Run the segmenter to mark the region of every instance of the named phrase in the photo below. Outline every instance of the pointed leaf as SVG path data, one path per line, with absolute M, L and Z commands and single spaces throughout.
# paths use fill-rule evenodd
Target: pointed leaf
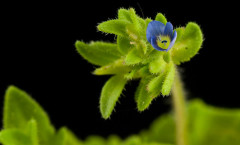
M 158 74 L 160 75 L 152 79 L 151 80 L 147 86 L 147 89 L 149 93 L 155 95 L 153 96 L 157 96 L 160 95 L 162 88 L 165 77 L 164 73 L 160 73 L 162 74 Z
M 123 76 L 119 75 L 117 75 L 112 77 L 104 84 L 101 94 L 100 101 L 100 111 L 101 113 L 103 118 L 105 119 L 109 118 L 122 92 L 127 81 L 126 80 Z
M 95 69 L 95 72 L 94 70 L 93 74 L 98 75 L 104 75 L 119 74 L 125 74 L 129 72 L 130 70 L 130 68 L 126 65 L 125 65 L 124 61 L 120 59 L 121 60 L 115 61 L 115 62 L 105 66 Z
M 147 77 L 149 78 L 143 78 L 140 83 L 135 94 L 135 99 L 137 102 L 137 107 L 139 111 L 143 111 L 148 108 L 152 101 L 156 96 L 154 96 L 149 93 L 148 93 L 147 89 L 147 85 L 149 82 L 151 78 L 152 77 Z
M 162 13 L 158 13 L 156 16 L 155 20 L 158 21 L 162 22 L 165 26 L 167 22 L 167 20 L 163 14 Z
M 109 64 L 113 62 L 121 57 L 121 55 L 117 48 L 117 44 L 102 42 L 98 41 L 96 42 L 92 42 L 89 44 L 85 44 L 85 43 L 81 41 L 77 41 L 75 44 L 75 46 L 77 49 L 77 50 L 82 57 L 91 63 L 97 65 L 101 66 Z
M 132 24 L 128 21 L 124 20 L 120 20 L 116 19 L 117 20 L 111 20 L 104 22 L 100 23 L 97 27 L 99 31 L 100 29 L 100 31 L 112 34 L 123 36 L 128 36 L 126 32 L 126 27 L 128 24 Z
M 183 62 L 188 61 L 194 56 L 196 55 L 201 47 L 203 40 L 203 35 L 200 28 L 196 23 L 191 22 L 189 23 L 188 23 L 183 33 L 181 38 L 178 38 L 178 42 L 175 43 L 173 48 L 172 49 L 172 58 L 175 64 L 179 64 Z
M 169 95 L 172 88 L 175 75 L 175 67 L 173 63 L 169 63 L 165 69 L 166 69 L 166 71 L 163 84 L 162 85 L 161 91 L 162 95 Z
M 4 110 L 3 123 L 5 129 L 9 129 L 14 128 L 25 129 L 27 125 L 30 120 L 34 119 L 37 121 L 37 125 L 39 136 L 39 140 L 40 138 L 42 143 L 46 143 L 49 138 L 54 134 L 55 130 L 51 124 L 49 119 L 46 113 L 37 102 L 32 99 L 28 94 L 13 86 L 10 86 L 7 90 L 5 96 Z
M 138 17 L 136 14 L 135 10 L 132 8 L 129 9 L 130 16 L 134 26 L 135 27 L 138 32 L 141 28 Z
M 31 141 L 31 145 L 39 145 L 38 130 L 37 126 L 37 122 L 33 119 L 29 121 L 28 125 L 27 129 L 28 127 L 28 134 Z
M 78 139 L 70 130 L 65 127 L 62 127 L 58 132 L 55 139 L 54 138 L 54 143 L 51 144 L 55 145 L 83 145 L 83 143 L 79 140 Z
M 118 11 L 118 19 L 122 20 L 126 20 L 127 21 L 132 22 L 131 17 L 129 11 L 130 10 L 120 8 Z

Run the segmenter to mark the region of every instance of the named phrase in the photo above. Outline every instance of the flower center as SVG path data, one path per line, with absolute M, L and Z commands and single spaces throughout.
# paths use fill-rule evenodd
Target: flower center
M 163 49 L 167 49 L 169 45 L 171 40 L 169 36 L 160 36 L 162 35 L 158 36 L 157 43 L 157 45 Z

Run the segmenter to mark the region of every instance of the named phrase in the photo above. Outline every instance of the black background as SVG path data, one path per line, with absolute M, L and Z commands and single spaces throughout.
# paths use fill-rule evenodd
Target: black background
M 154 101 L 148 110 L 141 113 L 137 112 L 136 106 L 133 97 L 138 81 L 131 82 L 126 86 L 126 90 L 112 115 L 110 120 L 105 120 L 101 118 L 98 106 L 100 92 L 103 84 L 110 76 L 95 76 L 91 74 L 95 67 L 88 63 L 79 56 L 74 47 L 75 40 L 82 40 L 86 42 L 93 40 L 101 40 L 114 42 L 114 36 L 103 34 L 96 29 L 97 24 L 106 20 L 116 18 L 118 8 L 123 7 L 125 8 L 134 7 L 139 15 L 144 18 L 149 17 L 154 18 L 157 12 L 162 12 L 174 26 L 184 26 L 189 21 L 197 22 L 201 27 L 203 31 L 205 40 L 202 48 L 196 56 L 189 62 L 185 63 L 180 66 L 183 77 L 188 93 L 188 99 L 201 98 L 206 102 L 213 105 L 230 108 L 240 108 L 239 98 L 238 67 L 239 57 L 238 52 L 239 48 L 238 31 L 237 27 L 239 23 L 236 15 L 238 11 L 233 2 L 220 2 L 216 3 L 204 2 L 186 2 L 162 1 L 120 0 L 118 1 L 89 1 L 73 3 L 45 3 L 41 2 L 37 3 L 15 3 L 1 4 L 1 16 L 0 63 L 0 103 L 2 107 L 4 93 L 7 87 L 12 84 L 26 91 L 30 94 L 40 103 L 50 116 L 52 123 L 58 128 L 65 125 L 75 132 L 82 139 L 91 134 L 95 134 L 106 136 L 113 133 L 125 137 L 130 134 L 137 133 L 142 129 L 146 129 L 153 120 L 161 114 L 170 110 L 171 104 L 170 97 L 160 97 Z

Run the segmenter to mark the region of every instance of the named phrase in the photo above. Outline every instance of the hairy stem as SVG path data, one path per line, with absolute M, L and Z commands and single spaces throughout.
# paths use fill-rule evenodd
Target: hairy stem
M 177 145 L 187 145 L 187 136 L 186 138 L 187 132 L 187 124 L 186 120 L 187 120 L 186 116 L 185 107 L 185 92 L 184 94 L 183 86 L 181 80 L 180 75 L 176 70 L 176 75 L 173 87 L 172 94 L 172 98 L 174 109 L 175 116 L 176 128 L 176 139 Z

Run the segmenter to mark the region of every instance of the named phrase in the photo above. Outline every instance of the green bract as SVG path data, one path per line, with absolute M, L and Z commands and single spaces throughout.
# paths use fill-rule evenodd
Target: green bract
M 115 43 L 98 42 L 85 43 L 81 41 L 76 41 L 76 47 L 80 55 L 92 64 L 99 66 L 94 72 L 95 75 L 115 75 L 104 86 L 101 94 L 100 103 L 100 107 L 103 118 L 109 118 L 114 107 L 126 83 L 133 79 L 139 79 L 141 80 L 136 92 L 135 99 L 137 103 L 137 107 L 140 112 L 148 108 L 153 99 L 160 95 L 166 96 L 170 94 L 174 80 L 175 72 L 177 70 L 176 65 L 189 60 L 198 53 L 203 41 L 202 33 L 200 27 L 195 23 L 189 22 L 186 27 L 180 27 L 175 29 L 177 32 L 177 39 L 174 46 L 167 52 L 159 51 L 155 50 L 147 40 L 146 35 L 147 24 L 153 20 L 149 19 L 143 19 L 138 16 L 133 8 L 129 9 L 119 9 L 118 14 L 118 19 L 111 20 L 101 23 L 96 27 L 102 32 L 116 35 L 117 39 Z M 155 20 L 156 20 L 166 24 L 167 20 L 162 13 L 157 13 Z M 117 77 L 119 81 L 114 81 Z

